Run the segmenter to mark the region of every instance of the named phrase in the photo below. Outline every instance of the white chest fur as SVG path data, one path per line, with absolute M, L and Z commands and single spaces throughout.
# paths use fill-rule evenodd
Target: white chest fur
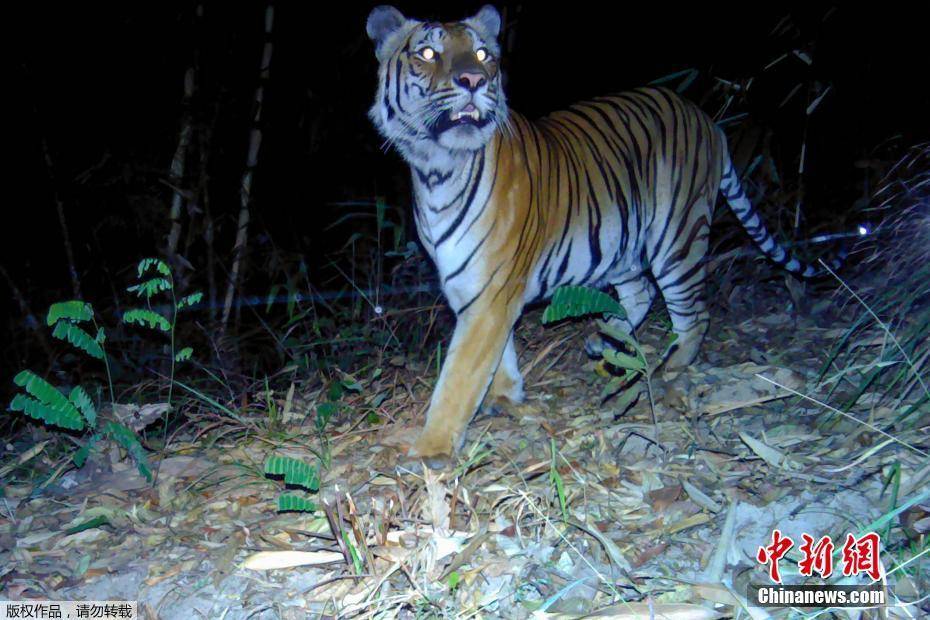
M 486 240 L 485 227 L 479 224 L 479 220 L 488 215 L 487 208 L 490 192 L 490 183 L 485 168 L 485 153 L 477 152 L 433 158 L 423 166 L 412 166 L 412 173 L 416 206 L 415 215 L 418 233 L 422 243 L 437 267 L 441 286 L 453 309 L 457 311 L 478 293 L 487 273 L 487 268 L 480 247 Z

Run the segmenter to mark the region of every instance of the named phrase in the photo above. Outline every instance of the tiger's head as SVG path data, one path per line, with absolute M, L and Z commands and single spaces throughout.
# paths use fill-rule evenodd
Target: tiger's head
M 498 128 L 506 124 L 507 108 L 501 85 L 498 38 L 502 19 L 495 8 L 486 5 L 473 17 L 450 23 L 428 22 L 410 19 L 392 6 L 379 6 L 372 10 L 367 21 L 367 33 L 374 43 L 376 56 L 380 63 L 377 95 L 369 115 L 388 143 L 396 144 L 406 156 L 417 151 L 430 151 L 436 146 L 453 151 L 473 151 L 483 147 Z

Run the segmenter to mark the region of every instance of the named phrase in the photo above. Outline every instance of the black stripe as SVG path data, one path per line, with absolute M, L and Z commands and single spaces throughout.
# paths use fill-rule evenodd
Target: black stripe
M 444 286 L 453 278 L 459 275 L 466 267 L 470 262 L 478 250 L 481 248 L 492 231 L 496 222 L 494 222 L 488 229 L 484 236 L 475 246 L 468 256 L 465 259 L 455 270 L 444 278 L 443 283 Z
M 465 216 L 470 209 L 479 185 L 480 186 L 484 165 L 484 154 L 482 153 L 478 171 L 473 181 L 471 190 L 457 217 L 441 236 L 436 240 L 435 247 L 437 248 L 449 238 L 463 221 Z

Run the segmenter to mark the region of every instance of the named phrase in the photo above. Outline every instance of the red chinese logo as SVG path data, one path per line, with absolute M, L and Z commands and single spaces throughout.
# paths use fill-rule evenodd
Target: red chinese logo
M 857 539 L 852 534 L 848 534 L 843 549 L 843 576 L 849 576 L 864 573 L 868 574 L 876 582 L 881 576 L 881 567 L 879 559 L 879 536 L 875 533 L 868 533 Z
M 798 563 L 800 575 L 811 576 L 815 571 L 823 578 L 827 578 L 833 573 L 833 560 L 832 555 L 835 548 L 830 536 L 824 536 L 814 544 L 814 539 L 806 533 L 802 535 L 804 542 L 799 548 L 803 556 L 802 560 Z
M 879 558 L 880 546 L 880 539 L 877 533 L 868 533 L 858 538 L 848 533 L 842 549 L 842 575 L 847 576 L 866 574 L 876 581 L 881 578 L 881 566 Z M 833 558 L 835 546 L 830 536 L 824 536 L 817 540 L 806 533 L 802 534 L 803 543 L 798 547 L 802 557 L 798 562 L 799 575 L 812 576 L 816 574 L 825 579 L 830 577 L 834 571 Z M 794 545 L 794 541 L 776 528 L 772 533 L 772 541 L 768 546 L 759 546 L 756 558 L 759 563 L 768 565 L 770 579 L 777 584 L 782 583 L 778 563 Z
M 764 547 L 760 546 L 757 553 L 757 561 L 762 564 L 769 563 L 769 575 L 771 580 L 776 583 L 781 583 L 781 579 L 778 566 L 779 560 L 793 547 L 794 543 L 790 537 L 783 536 L 780 530 L 774 529 L 772 535 L 772 543 Z

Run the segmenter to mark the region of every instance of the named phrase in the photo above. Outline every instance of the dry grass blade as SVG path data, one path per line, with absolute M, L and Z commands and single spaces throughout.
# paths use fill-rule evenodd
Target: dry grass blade
M 324 551 L 307 552 L 301 551 L 272 551 L 256 553 L 248 557 L 242 562 L 241 567 L 256 570 L 267 570 L 289 568 L 300 566 L 316 566 L 340 562 L 344 559 L 342 554 L 338 552 Z
M 743 442 L 758 456 L 771 466 L 780 469 L 786 466 L 788 461 L 784 454 L 760 441 L 756 439 L 744 432 L 740 432 L 739 435 Z

